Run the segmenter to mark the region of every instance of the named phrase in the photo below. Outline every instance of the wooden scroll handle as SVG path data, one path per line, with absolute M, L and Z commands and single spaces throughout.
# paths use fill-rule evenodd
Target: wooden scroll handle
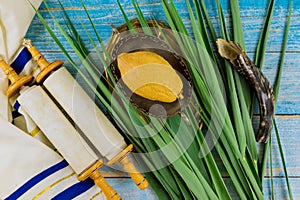
M 10 97 L 17 93 L 20 89 L 22 87 L 25 85 L 29 84 L 33 80 L 33 76 L 32 75 L 20 76 L 16 73 L 14 69 L 4 61 L 2 57 L 0 57 L 0 67 L 9 80 L 10 82 L 10 84 L 6 92 L 6 94 L 9 98 Z
M 59 60 L 57 60 L 51 63 L 47 61 L 41 53 L 37 50 L 35 46 L 33 46 L 31 40 L 27 39 L 24 39 L 22 44 L 28 49 L 31 54 L 33 58 L 38 64 L 41 70 L 39 74 L 37 75 L 36 80 L 37 83 L 41 83 L 55 70 L 59 68 L 63 65 L 63 61 Z
M 120 200 L 121 198 L 117 192 L 108 184 L 104 178 L 100 173 L 98 170 L 103 164 L 103 160 L 99 160 L 89 168 L 81 174 L 78 176 L 78 180 L 81 181 L 86 180 L 84 179 L 90 178 L 94 180 L 95 185 L 96 185 L 100 188 L 107 198 L 109 200 Z
M 148 183 L 148 182 L 142 174 L 138 172 L 138 171 L 135 167 L 132 162 L 131 163 L 127 156 L 126 155 L 120 162 L 123 166 L 125 170 L 126 171 L 127 171 L 133 181 L 138 187 L 139 189 L 143 190 L 147 188 L 149 184 Z
M 138 171 L 134 165 L 129 159 L 127 156 L 128 153 L 132 151 L 133 147 L 133 145 L 131 144 L 127 147 L 120 153 L 114 158 L 107 163 L 107 164 L 111 166 L 117 162 L 120 162 L 122 165 L 125 171 L 128 172 L 128 173 L 133 181 L 138 187 L 139 189 L 143 190 L 147 188 L 149 184 L 148 183 L 148 182 L 142 174 Z

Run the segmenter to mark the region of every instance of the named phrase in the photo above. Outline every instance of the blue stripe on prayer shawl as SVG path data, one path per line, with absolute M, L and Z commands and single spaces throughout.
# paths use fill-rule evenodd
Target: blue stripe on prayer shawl
M 17 111 L 18 111 L 20 107 L 20 104 L 17 100 L 13 106 L 13 108 Z
M 16 111 L 18 110 L 14 110 L 13 112 L 12 110 L 12 118 L 14 119 L 18 117 L 23 116 L 18 112 Z
M 41 181 L 58 171 L 68 166 L 68 163 L 64 160 L 52 166 L 40 173 L 35 176 L 28 181 L 24 184 L 8 197 L 4 200 L 16 200 Z
M 20 74 L 25 67 L 27 63 L 31 60 L 32 57 L 30 53 L 27 48 L 23 48 L 17 57 L 13 62 L 12 64 L 11 62 L 11 66 L 13 67 L 17 74 Z
M 67 200 L 72 199 L 80 195 L 88 190 L 92 187 L 94 186 L 94 181 L 91 179 L 87 179 L 87 180 L 80 182 L 77 183 L 64 190 L 64 191 L 58 194 L 50 200 Z

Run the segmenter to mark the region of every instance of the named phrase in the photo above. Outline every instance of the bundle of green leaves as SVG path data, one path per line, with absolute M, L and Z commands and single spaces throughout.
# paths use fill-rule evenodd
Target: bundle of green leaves
M 72 66 L 84 80 L 88 90 L 92 91 L 97 101 L 106 112 L 108 116 L 125 138 L 135 146 L 136 158 L 155 192 L 160 199 L 231 199 L 237 197 L 244 199 L 264 199 L 263 183 L 267 160 L 271 152 L 270 146 L 271 140 L 267 143 L 261 145 L 265 151 L 260 159 L 252 123 L 254 99 L 247 82 L 222 58 L 215 51 L 215 43 L 218 34 L 224 39 L 236 41 L 246 50 L 239 9 L 239 2 L 235 0 L 230 0 L 231 24 L 226 24 L 220 1 L 216 0 L 219 23 L 218 28 L 221 32 L 217 34 L 203 1 L 190 0 L 186 1 L 191 29 L 187 28 L 179 14 L 173 1 L 162 0 L 161 4 L 165 13 L 167 23 L 173 31 L 183 57 L 189 62 L 188 67 L 193 86 L 192 98 L 194 102 L 189 104 L 181 113 L 164 120 L 141 113 L 123 97 L 121 92 L 117 89 L 107 61 L 110 56 L 92 19 L 82 1 L 82 6 L 93 29 L 94 33 L 90 33 L 83 23 L 82 26 L 92 45 L 101 64 L 97 64 L 89 55 L 90 51 L 81 39 L 75 27 L 63 7 L 62 8 L 68 29 L 63 27 L 49 9 L 46 0 L 44 2 L 55 24 L 76 54 L 76 57 L 82 61 L 81 67 L 66 49 L 36 8 L 37 14 L 55 42 L 60 48 Z M 263 68 L 264 55 L 275 1 L 271 0 L 267 12 L 265 21 L 257 47 L 256 57 L 254 62 L 259 68 Z M 278 73 L 274 88 L 274 92 L 277 100 L 292 7 L 290 6 Z M 146 21 L 153 16 L 144 16 L 137 2 L 133 0 L 132 4 L 136 11 L 136 15 L 145 34 L 152 34 Z M 128 28 L 133 31 L 134 29 L 119 0 L 118 4 Z M 280 148 L 281 148 L 279 135 L 274 119 L 275 135 Z M 292 200 L 292 195 L 286 170 L 285 171 L 286 178 L 289 194 Z M 204 125 L 202 129 L 195 115 L 199 115 Z M 113 93 L 117 93 L 118 99 L 112 103 Z M 107 76 L 101 72 L 101 68 L 105 69 Z M 285 168 L 283 154 L 281 150 L 281 157 Z M 232 27 L 232 32 L 228 32 L 228 26 Z M 96 34 L 96 40 L 92 35 Z M 113 92 L 110 88 L 116 88 Z

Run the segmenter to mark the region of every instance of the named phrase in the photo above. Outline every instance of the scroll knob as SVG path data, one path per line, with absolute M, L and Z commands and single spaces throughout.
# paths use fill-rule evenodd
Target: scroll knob
M 123 165 L 123 169 L 124 167 L 125 171 L 127 171 L 130 176 L 132 180 L 137 186 L 139 189 L 143 190 L 147 188 L 149 184 L 148 183 L 148 182 L 143 175 L 139 172 L 138 171 L 135 167 L 132 162 L 131 163 L 127 156 L 126 156 L 119 162 Z
M 86 180 L 84 179 L 90 178 L 93 180 L 94 180 L 95 185 L 96 185 L 100 188 L 107 198 L 109 200 L 120 200 L 121 198 L 117 192 L 108 184 L 104 178 L 100 173 L 98 170 L 103 164 L 103 160 L 99 160 L 89 168 L 81 174 L 78 176 L 78 180 L 81 181 Z
M 6 95 L 9 97 L 13 96 L 15 94 L 19 91 L 21 87 L 28 84 L 33 80 L 33 76 L 32 75 L 20 76 L 16 73 L 14 69 L 9 65 L 0 57 L 0 66 L 2 70 L 9 80 L 10 82 L 10 84 L 6 92 Z
M 143 190 L 147 188 L 149 184 L 148 183 L 148 182 L 142 174 L 138 171 L 134 165 L 127 156 L 128 156 L 127 154 L 133 150 L 133 146 L 134 145 L 130 144 L 122 151 L 116 156 L 107 163 L 108 166 L 111 166 L 118 162 L 120 162 L 124 169 L 130 176 L 133 181 L 137 186 L 139 189 Z
M 39 83 L 43 82 L 51 73 L 52 72 L 59 68 L 63 65 L 63 61 L 59 60 L 57 60 L 51 63 L 47 61 L 41 53 L 37 50 L 35 46 L 33 46 L 31 40 L 27 39 L 24 39 L 23 41 L 23 45 L 28 49 L 31 54 L 33 58 L 38 64 L 41 70 L 39 74 L 38 74 L 36 78 L 36 82 Z

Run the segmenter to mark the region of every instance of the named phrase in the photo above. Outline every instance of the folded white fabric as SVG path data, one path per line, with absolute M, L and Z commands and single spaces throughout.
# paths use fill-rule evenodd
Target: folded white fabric
M 1 159 L 0 172 L 0 199 L 34 199 L 38 198 L 43 199 L 59 199 L 63 200 L 70 199 L 90 199 L 96 197 L 95 199 L 105 199 L 105 197 L 95 185 L 92 180 L 88 180 L 81 182 L 77 181 L 77 176 L 69 165 L 59 154 L 10 123 L 11 119 L 11 112 L 8 99 L 5 94 L 8 86 L 8 80 L 0 69 L 0 155 Z M 31 56 L 26 48 L 20 48 L 22 39 L 25 35 L 35 13 L 31 6 L 27 0 L 1 0 L 0 7 L 0 53 L 8 64 L 12 65 L 19 75 L 37 73 L 36 63 L 32 61 Z M 24 112 L 23 113 L 27 121 L 26 126 L 21 128 L 33 132 L 36 126 Z M 38 8 L 42 0 L 30 0 L 35 7 Z M 12 100 L 15 110 L 19 110 L 18 103 Z M 22 126 L 22 120 L 15 120 Z
M 0 184 L 0 198 L 5 199 L 32 199 L 39 196 L 42 199 L 71 199 L 75 198 L 82 199 L 89 199 L 97 194 L 99 199 L 106 199 L 103 195 L 99 193 L 99 188 L 95 186 L 92 180 L 88 180 L 81 182 L 77 181 L 77 176 L 63 158 L 43 144 L 29 136 L 11 124 L 1 117 L 0 118 L 0 125 L 1 129 L 0 134 L 0 148 L 1 166 L 0 175 L 1 179 Z
M 25 35 L 32 20 L 34 16 L 35 12 L 34 10 L 27 0 L 1 0 L 0 13 L 1 34 L 0 47 L 0 54 L 3 55 L 7 62 L 13 57 L 20 45 L 21 40 Z M 32 5 L 37 8 L 38 8 L 42 0 L 31 0 Z
M 14 0 L 4 0 L 0 6 L 0 19 L 1 29 L 0 52 L 5 58 L 6 62 L 8 62 L 20 76 L 32 74 L 30 75 L 36 76 L 40 71 L 37 63 L 33 60 L 31 55 L 25 47 L 21 46 L 21 42 L 24 37 L 32 19 L 35 13 L 34 10 L 28 1 L 24 0 L 20 1 Z M 0 107 L 0 113 L 6 118 L 24 131 L 51 147 L 53 147 L 36 125 L 15 100 L 18 97 L 13 97 L 9 99 L 10 105 L 7 105 L 7 98 L 4 93 L 7 89 L 7 81 L 6 77 L 0 77 L 0 98 L 1 102 Z M 42 0 L 35 0 L 30 2 L 37 8 L 40 4 Z M 9 107 L 14 109 L 12 116 Z M 4 76 L 1 70 L 0 70 L 2 75 Z
M 20 41 L 25 35 L 35 13 L 35 12 L 27 0 L 1 0 L 0 9 L 0 54 L 4 57 L 5 61 L 9 63 L 10 60 L 16 52 L 20 46 Z M 8 86 L 8 82 L 5 76 L 0 69 L 0 112 L 3 117 L 8 120 L 11 120 L 11 113 L 9 107 L 8 100 L 5 94 Z M 39 7 L 42 0 L 31 0 L 32 6 Z

